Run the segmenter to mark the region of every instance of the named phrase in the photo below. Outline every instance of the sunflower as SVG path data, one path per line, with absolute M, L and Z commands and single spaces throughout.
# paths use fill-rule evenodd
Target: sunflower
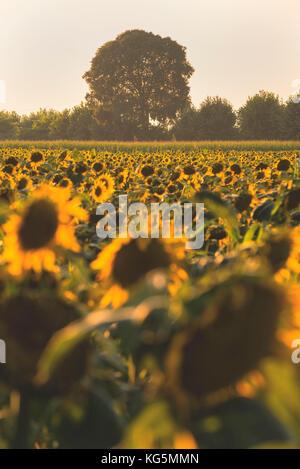
M 73 186 L 73 184 L 72 181 L 68 178 L 62 178 L 58 183 L 58 187 L 65 188 L 69 188 L 70 190 Z
M 124 238 L 118 238 L 111 243 L 101 252 L 96 260 L 91 265 L 92 268 L 100 271 L 99 278 L 105 279 L 112 275 L 114 281 L 124 288 L 131 286 L 134 284 L 148 272 L 155 268 L 169 266 L 169 258 L 162 245 L 157 239 L 152 240 Z
M 80 198 L 69 199 L 70 194 L 68 190 L 55 188 L 47 186 L 42 186 L 39 190 L 35 191 L 34 198 L 28 202 L 20 214 L 16 213 L 10 217 L 3 227 L 5 233 L 4 250 L 1 257 L 3 262 L 7 263 L 9 272 L 14 275 L 20 275 L 25 271 L 32 270 L 40 273 L 43 269 L 53 271 L 57 270 L 55 263 L 55 248 L 58 246 L 78 252 L 79 246 L 74 233 L 74 228 L 75 224 L 79 219 L 84 220 L 87 218 L 85 211 L 80 207 Z
M 33 151 L 30 157 L 30 161 L 33 167 L 35 167 L 35 168 L 40 165 L 44 162 L 44 156 L 41 152 L 37 151 L 34 152 Z
M 245 277 L 234 281 L 229 285 L 220 286 L 212 292 L 211 301 L 201 313 L 183 330 L 175 334 L 168 349 L 165 360 L 165 369 L 167 380 L 167 387 L 177 401 L 183 405 L 190 403 L 198 404 L 208 402 L 210 397 L 224 394 L 247 374 L 256 369 L 261 359 L 270 355 L 275 348 L 277 340 L 276 336 L 280 315 L 284 307 L 284 295 L 275 286 L 262 283 L 258 280 Z M 197 306 L 194 299 L 193 306 Z
M 194 175 L 196 171 L 194 166 L 191 164 L 187 165 L 183 168 L 183 170 L 184 174 L 188 176 L 190 176 Z
M 252 195 L 246 192 L 241 192 L 236 198 L 234 202 L 235 207 L 238 212 L 240 213 L 248 209 L 252 201 Z
M 114 192 L 115 187 L 115 183 L 114 178 L 108 173 L 106 173 L 102 175 L 96 180 L 99 182 L 103 182 L 106 190 L 109 195 L 109 197 L 108 197 L 109 199 Z
M 80 315 L 74 306 L 64 301 L 59 297 L 51 295 L 35 298 L 23 293 L 16 296 L 7 298 L 0 305 L 0 333 L 8 345 L 9 360 L 7 364 L 8 380 L 14 387 L 22 389 L 32 389 L 34 385 L 34 378 L 36 374 L 38 362 L 42 353 L 48 342 L 55 332 L 78 319 Z M 87 341 L 80 344 L 56 369 L 51 379 L 47 384 L 47 391 L 61 392 L 69 389 L 75 381 L 80 379 L 85 372 L 89 350 L 89 345 Z
M 99 203 L 103 203 L 108 200 L 111 194 L 110 193 L 107 189 L 107 187 L 103 181 L 98 179 L 95 183 L 92 188 L 92 196 L 95 202 Z
M 285 159 L 281 159 L 278 163 L 277 166 L 277 170 L 280 171 L 288 171 L 289 167 L 290 169 L 291 164 L 289 160 Z
M 269 264 L 271 268 L 271 270 L 275 273 L 284 267 L 292 252 L 293 245 L 293 241 L 291 237 L 289 232 L 277 233 L 272 233 L 266 241 L 266 242 L 262 249 L 262 253 Z
M 97 162 L 93 163 L 92 168 L 95 173 L 101 173 L 104 169 L 104 164 L 100 161 L 95 161 Z
M 114 307 L 118 307 L 128 298 L 130 289 L 135 286 L 151 271 L 157 269 L 169 269 L 173 276 L 172 279 L 174 282 L 174 274 L 177 280 L 177 269 L 180 274 L 182 269 L 176 268 L 176 262 L 183 254 L 181 249 L 172 249 L 171 244 L 177 242 L 178 245 L 178 240 L 164 240 L 165 242 L 155 239 L 133 239 L 129 238 L 117 238 L 103 249 L 91 266 L 95 270 L 99 270 L 98 279 L 105 281 L 112 286 L 106 293 L 101 302 L 101 306 L 106 306 L 111 303 Z
M 129 177 L 129 173 L 128 169 L 124 169 L 123 171 L 118 174 L 117 178 L 117 182 L 119 189 L 124 187 L 126 183 L 127 182 Z
M 22 175 L 17 178 L 16 185 L 17 190 L 20 191 L 26 189 L 28 190 L 32 188 L 32 183 L 31 179 L 27 176 L 26 175 Z
M 146 178 L 153 175 L 154 174 L 154 170 L 153 166 L 149 165 L 145 165 L 141 167 L 140 173 L 143 178 Z

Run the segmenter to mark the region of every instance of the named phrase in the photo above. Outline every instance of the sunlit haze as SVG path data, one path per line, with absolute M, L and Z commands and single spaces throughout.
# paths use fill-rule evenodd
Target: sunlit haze
M 273 91 L 285 99 L 293 93 L 292 81 L 300 77 L 300 34 L 299 21 L 300 9 L 299 0 L 121 0 L 111 0 L 107 2 L 96 0 L 0 0 L 0 79 L 6 82 L 6 104 L 0 103 L 1 109 L 15 110 L 19 113 L 29 113 L 42 107 L 60 110 L 80 103 L 85 97 L 87 86 L 82 78 L 83 73 L 88 70 L 90 61 L 99 47 L 127 29 L 144 29 L 163 36 L 169 36 L 187 48 L 187 56 L 195 70 L 191 83 L 191 93 L 194 104 L 198 106 L 205 97 L 219 95 L 230 100 L 236 108 L 245 102 L 248 96 L 262 89 Z

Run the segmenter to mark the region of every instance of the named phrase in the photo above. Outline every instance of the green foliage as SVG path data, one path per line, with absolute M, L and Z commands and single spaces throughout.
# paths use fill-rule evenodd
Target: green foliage
M 238 111 L 238 121 L 241 134 L 243 138 L 250 139 L 276 139 L 284 136 L 284 105 L 279 101 L 279 97 L 269 92 L 261 91 L 253 97 L 249 97 L 245 105 Z
M 126 152 L 129 154 L 139 153 L 143 155 L 148 153 L 165 152 L 180 152 L 201 151 L 205 152 L 218 151 L 228 152 L 233 151 L 257 152 L 262 151 L 266 152 L 271 151 L 300 151 L 300 142 L 294 141 L 279 141 L 281 140 L 266 141 L 262 140 L 258 141 L 226 141 L 176 142 L 172 141 L 160 142 L 124 142 L 120 141 L 116 142 L 104 141 L 69 141 L 65 139 L 56 141 L 36 141 L 16 140 L 0 142 L 0 148 L 37 149 L 48 150 L 52 151 L 66 149 L 74 152 L 78 151 L 105 152 L 115 153 L 120 152 Z
M 288 139 L 295 139 L 300 140 L 300 104 L 298 103 L 294 103 L 291 99 L 287 101 L 285 108 L 285 137 Z
M 209 449 L 225 448 L 234 449 L 240 449 L 249 448 L 268 443 L 271 441 L 290 442 L 292 437 L 288 430 L 284 426 L 268 409 L 265 405 L 256 400 L 244 398 L 234 398 L 208 411 L 198 413 L 193 419 L 190 426 L 200 446 Z M 243 428 L 242 433 L 239 429 Z
M 13 139 L 17 137 L 18 136 L 19 116 L 15 113 L 14 112 L 10 113 L 5 111 L 1 111 L 0 114 L 0 139 Z
M 201 104 L 198 110 L 192 107 L 186 110 L 173 128 L 173 132 L 177 139 L 182 140 L 190 139 L 191 140 L 201 140 L 205 139 L 212 140 L 230 140 L 237 136 L 237 133 L 235 128 L 236 116 L 232 106 L 228 101 L 219 97 L 207 97 Z
M 238 241 L 240 236 L 239 231 L 239 226 L 237 218 L 233 208 L 229 205 L 217 195 L 206 191 L 203 191 L 196 193 L 195 198 L 197 202 L 201 202 L 217 217 L 222 218 L 225 226 L 231 237 L 234 241 Z
M 133 137 L 146 138 L 149 134 L 151 121 L 163 124 L 173 121 L 189 102 L 189 90 L 188 81 L 194 71 L 191 65 L 187 62 L 185 48 L 169 38 L 165 38 L 140 30 L 131 30 L 119 35 L 116 39 L 105 44 L 99 49 L 92 61 L 90 70 L 83 75 L 91 89 L 87 99 L 98 108 L 97 114 L 101 125 L 110 131 L 110 138 L 116 138 L 133 139 Z

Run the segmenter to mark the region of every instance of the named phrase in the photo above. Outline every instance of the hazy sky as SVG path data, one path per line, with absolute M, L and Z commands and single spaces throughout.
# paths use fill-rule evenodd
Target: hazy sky
M 300 0 L 0 0 L 0 80 L 6 81 L 6 104 L 0 107 L 26 114 L 41 107 L 54 108 L 59 110 L 79 104 L 88 89 L 81 75 L 89 69 L 89 64 L 98 47 L 128 29 L 142 29 L 173 38 L 186 47 L 188 59 L 196 70 L 191 80 L 191 91 L 193 102 L 197 105 L 207 96 L 219 95 L 228 99 L 238 108 L 249 96 L 261 89 L 274 91 L 285 99 L 294 92 L 290 83 L 300 77 Z

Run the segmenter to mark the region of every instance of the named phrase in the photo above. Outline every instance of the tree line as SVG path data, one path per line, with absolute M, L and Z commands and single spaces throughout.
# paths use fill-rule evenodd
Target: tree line
M 14 112 L 0 111 L 0 139 L 41 140 L 126 140 L 237 140 L 241 139 L 258 140 L 300 140 L 300 103 L 290 98 L 285 104 L 278 96 L 271 92 L 261 91 L 249 98 L 239 110 L 234 110 L 230 102 L 219 97 L 207 97 L 198 108 L 191 103 L 189 81 L 194 71 L 186 56 L 186 49 L 175 41 L 168 37 L 164 38 L 142 30 L 131 30 L 121 34 L 114 40 L 108 42 L 99 48 L 91 62 L 91 67 L 83 76 L 89 87 L 89 91 L 84 102 L 79 105 L 61 112 L 43 109 L 29 115 L 21 116 Z
M 14 112 L 0 111 L 0 139 L 39 140 L 160 140 L 184 140 L 188 141 L 199 140 L 300 140 L 300 104 L 295 103 L 291 98 L 285 103 L 281 103 L 278 96 L 270 92 L 261 91 L 253 97 L 249 97 L 246 103 L 236 112 L 227 100 L 219 97 L 209 97 L 197 108 L 191 105 L 183 111 L 181 115 L 171 127 L 150 124 L 148 131 L 143 134 L 136 132 L 138 136 L 131 132 L 127 133 L 110 132 L 107 128 L 103 129 L 92 108 L 86 103 L 82 103 L 70 110 L 67 109 L 61 112 L 43 109 L 27 116 L 21 116 Z

